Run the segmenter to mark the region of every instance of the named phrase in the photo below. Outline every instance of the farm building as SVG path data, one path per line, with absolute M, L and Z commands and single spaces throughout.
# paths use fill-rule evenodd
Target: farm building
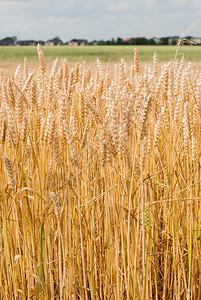
M 15 45 L 15 40 L 13 38 L 7 37 L 8 38 L 3 38 L 5 39 L 0 40 L 0 46 L 11 46 Z
M 69 46 L 83 46 L 88 45 L 88 41 L 84 39 L 73 39 L 66 44 Z
M 63 42 L 57 37 L 53 38 L 55 39 L 51 39 L 45 42 L 45 46 L 56 46 L 63 45 Z
M 18 43 L 15 45 L 20 46 L 35 46 L 39 43 L 37 41 L 33 40 L 21 40 L 16 42 Z
M 178 44 L 179 40 L 179 37 L 169 37 L 168 40 L 168 45 L 174 45 Z
M 200 45 L 201 43 L 201 38 L 193 37 L 190 39 L 193 43 Z
M 125 42 L 129 43 L 133 41 L 135 38 L 131 37 L 129 38 L 125 38 L 124 41 Z

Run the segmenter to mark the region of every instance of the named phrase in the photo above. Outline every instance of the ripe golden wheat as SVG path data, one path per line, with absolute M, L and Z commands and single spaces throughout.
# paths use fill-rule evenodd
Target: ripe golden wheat
M 97 59 L 97 71 L 93 74 L 85 62 L 76 64 L 71 70 L 66 59 L 56 59 L 48 74 L 42 49 L 38 45 L 39 66 L 36 74 L 30 72 L 27 60 L 19 66 L 12 77 L 0 72 L 0 230 L 0 299 L 186 299 L 200 299 L 201 291 L 201 171 L 200 167 L 201 131 L 201 73 L 194 72 L 190 63 L 172 61 L 160 68 L 154 53 L 153 65 L 143 70 L 139 62 L 138 49 L 134 50 L 134 62 L 129 70 L 124 59 L 112 69 L 102 67 L 101 61 Z

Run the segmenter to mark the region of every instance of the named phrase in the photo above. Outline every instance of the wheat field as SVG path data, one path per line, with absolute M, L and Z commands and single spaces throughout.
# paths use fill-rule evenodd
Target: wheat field
M 110 68 L 103 69 L 102 62 L 98 59 L 96 69 L 93 73 L 85 62 L 77 63 L 71 69 L 66 59 L 56 59 L 48 73 L 42 48 L 37 46 L 39 61 L 36 72 L 31 72 L 27 60 L 11 74 L 1 71 L 0 76 L 0 282 L 0 299 L 136 299 L 201 299 L 201 195 L 200 191 L 201 181 L 200 158 L 201 138 L 201 73 L 183 59 L 159 66 L 157 55 L 154 53 L 153 63 L 144 68 L 140 65 L 138 50 L 134 50 L 133 64 L 128 67 L 124 59 Z

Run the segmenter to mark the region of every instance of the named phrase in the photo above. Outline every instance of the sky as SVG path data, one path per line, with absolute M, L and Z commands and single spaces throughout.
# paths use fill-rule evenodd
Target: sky
M 199 23 L 196 30 L 192 30 L 189 35 L 201 37 L 201 1 L 199 0 L 103 0 L 5 0 L 0 0 L 0 39 L 9 36 L 17 36 L 18 40 L 28 39 L 43 40 L 47 40 L 59 36 L 65 43 L 73 38 L 87 39 L 89 41 L 102 39 L 106 40 L 119 37 L 123 38 L 140 36 L 148 38 L 177 35 L 181 35 L 192 24 Z

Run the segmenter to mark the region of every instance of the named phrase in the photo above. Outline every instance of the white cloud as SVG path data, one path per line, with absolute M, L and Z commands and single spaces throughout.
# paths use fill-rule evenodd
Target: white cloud
M 47 18 L 44 20 L 50 23 L 55 22 L 53 23 L 62 24 L 73 24 L 75 22 L 83 22 L 84 20 L 84 18 L 76 17 L 64 17 L 60 18 L 60 17 L 51 16 Z
M 196 16 L 201 16 L 201 10 L 200 9 L 198 10 L 193 14 Z
M 105 19 L 108 20 L 113 21 L 119 17 L 115 14 L 109 14 L 105 16 Z
M 201 7 L 201 1 L 200 0 L 196 0 L 195 3 L 195 4 L 197 7 Z
M 107 7 L 106 10 L 110 12 L 124 12 L 129 10 L 133 5 L 131 5 L 128 3 L 123 2 L 119 2 L 119 3 L 115 5 L 116 4 L 112 4 Z

